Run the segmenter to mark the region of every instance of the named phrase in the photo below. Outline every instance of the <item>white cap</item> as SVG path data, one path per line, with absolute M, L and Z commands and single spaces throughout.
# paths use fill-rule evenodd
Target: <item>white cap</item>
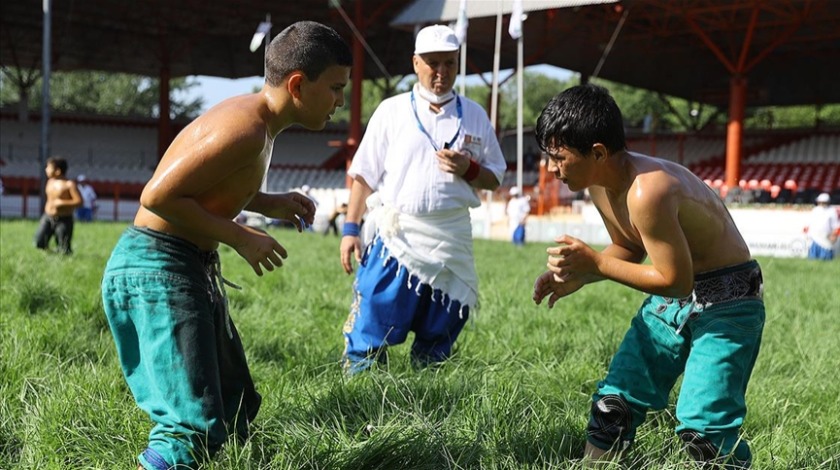
M 309 192 L 311 188 L 310 187 L 309 185 L 305 184 L 300 189 L 304 192 Z
M 432 25 L 424 28 L 419 31 L 416 37 L 414 53 L 418 55 L 427 53 L 438 52 L 448 52 L 457 51 L 460 46 L 459 42 L 455 33 L 451 28 L 443 25 Z
M 816 199 L 816 203 L 829 203 L 831 199 L 829 194 L 824 192 L 825 193 L 821 193 Z
M 83 174 L 79 174 L 77 178 L 77 181 L 81 182 L 86 181 L 86 176 Z
M 514 186 L 510 188 L 509 193 L 512 196 L 517 196 L 521 194 L 520 190 L 518 186 Z

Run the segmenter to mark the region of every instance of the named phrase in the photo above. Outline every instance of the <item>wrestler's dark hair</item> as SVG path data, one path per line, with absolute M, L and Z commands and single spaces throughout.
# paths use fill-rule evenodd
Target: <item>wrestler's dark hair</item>
M 597 85 L 587 84 L 570 88 L 560 93 L 551 99 L 542 111 L 537 121 L 535 136 L 540 149 L 547 153 L 550 148 L 564 147 L 576 150 L 585 155 L 589 154 L 593 144 L 601 143 L 612 153 L 626 149 L 623 118 L 620 110 L 614 100 L 606 89 Z
M 266 68 L 266 83 L 271 86 L 279 86 L 284 78 L 294 71 L 298 70 L 303 72 L 309 81 L 316 81 L 324 70 L 333 65 L 352 66 L 352 54 L 349 47 L 342 37 L 331 27 L 312 21 L 300 21 L 289 26 L 281 32 L 270 42 L 265 60 Z
M 46 160 L 46 165 L 53 165 L 53 167 L 61 171 L 61 175 L 67 175 L 68 165 L 67 161 L 63 158 L 59 157 L 51 157 Z

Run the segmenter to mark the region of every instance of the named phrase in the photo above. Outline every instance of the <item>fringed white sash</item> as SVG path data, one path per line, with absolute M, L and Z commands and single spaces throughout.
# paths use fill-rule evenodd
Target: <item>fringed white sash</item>
M 464 306 L 468 306 L 473 313 L 477 303 L 478 280 L 473 259 L 472 242 L 472 229 L 468 207 L 454 209 L 416 216 L 401 213 L 390 205 L 383 205 L 378 194 L 374 193 L 367 200 L 368 213 L 362 235 L 363 241 L 367 247 L 377 235 L 381 238 L 390 256 L 398 261 L 400 268 L 406 268 L 410 276 L 409 285 L 413 280 L 418 281 L 417 290 L 421 283 L 431 286 L 434 291 L 440 291 L 443 295 L 432 299 L 439 302 L 459 301 L 462 315 Z

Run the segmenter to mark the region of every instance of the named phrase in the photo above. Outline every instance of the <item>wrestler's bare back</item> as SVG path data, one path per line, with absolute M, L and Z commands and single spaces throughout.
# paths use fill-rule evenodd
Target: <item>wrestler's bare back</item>
M 599 208 L 606 223 L 618 237 L 620 244 L 629 244 L 644 251 L 643 239 L 632 223 L 626 196 L 632 192 L 640 194 L 655 188 L 666 194 L 666 198 L 676 198 L 679 225 L 686 239 L 691 256 L 694 274 L 745 262 L 750 259 L 749 250 L 722 201 L 709 187 L 686 168 L 673 162 L 628 152 L 627 157 L 633 182 L 625 193 L 610 196 L 601 186 L 591 186 L 590 191 L 594 203 Z M 642 215 L 634 214 L 636 218 Z
M 174 140 L 159 163 L 144 191 L 167 193 L 167 197 L 191 198 L 202 208 L 212 214 L 229 220 L 234 218 L 251 200 L 259 190 L 271 159 L 273 140 L 272 133 L 263 117 L 264 105 L 258 93 L 229 99 L 214 107 L 184 128 Z M 149 228 L 188 240 L 204 250 L 214 250 L 218 245 L 217 241 L 200 235 L 188 228 L 169 221 L 141 206 L 134 220 L 134 225 Z

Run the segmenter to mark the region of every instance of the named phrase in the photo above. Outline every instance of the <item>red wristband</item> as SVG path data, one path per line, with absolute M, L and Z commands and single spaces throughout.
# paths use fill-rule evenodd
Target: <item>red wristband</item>
M 470 159 L 469 167 L 466 171 L 462 176 L 465 181 L 470 182 L 476 179 L 480 173 L 481 167 L 474 159 Z

